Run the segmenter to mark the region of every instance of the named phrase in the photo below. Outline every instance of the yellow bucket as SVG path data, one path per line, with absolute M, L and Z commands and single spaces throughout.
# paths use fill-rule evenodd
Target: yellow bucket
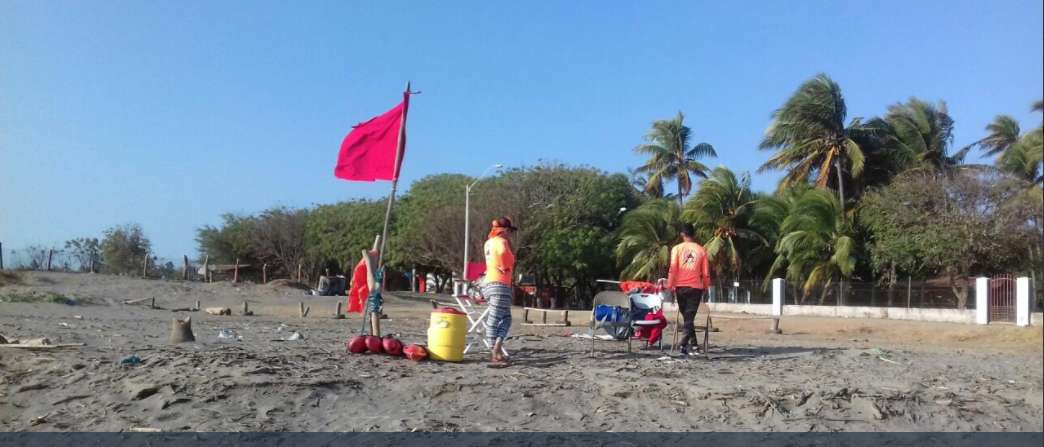
M 467 319 L 465 313 L 449 308 L 440 308 L 432 311 L 428 335 L 427 349 L 431 360 L 453 362 L 459 362 L 463 360 L 466 343 Z

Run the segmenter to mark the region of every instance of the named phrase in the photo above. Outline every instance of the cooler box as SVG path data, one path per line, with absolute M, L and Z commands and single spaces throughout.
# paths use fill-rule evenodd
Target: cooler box
M 465 314 L 458 310 L 450 308 L 440 308 L 432 310 L 428 336 L 427 348 L 430 360 L 454 362 L 462 362 L 466 343 L 467 319 Z

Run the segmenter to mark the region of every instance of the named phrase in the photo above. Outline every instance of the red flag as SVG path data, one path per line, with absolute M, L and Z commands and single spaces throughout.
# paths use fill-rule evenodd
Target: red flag
M 467 268 L 467 274 L 465 279 L 469 281 L 475 281 L 485 273 L 487 267 L 486 263 L 482 262 L 478 263 L 473 262 L 469 262 Z
M 342 143 L 334 173 L 336 178 L 353 181 L 397 180 L 401 166 L 401 155 L 398 166 L 394 165 L 399 142 L 400 126 L 404 127 L 408 109 L 409 93 L 404 93 L 404 101 L 387 112 L 366 122 L 356 125 Z M 402 140 L 403 153 L 405 149 L 405 132 L 403 131 Z

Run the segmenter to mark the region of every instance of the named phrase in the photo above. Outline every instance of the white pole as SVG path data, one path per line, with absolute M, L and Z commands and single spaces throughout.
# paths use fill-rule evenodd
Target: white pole
M 470 193 L 471 185 L 466 186 L 465 224 L 464 256 L 462 274 L 462 280 L 467 281 L 467 273 L 469 261 L 469 245 L 470 223 Z M 466 289 L 463 293 L 467 293 Z
M 985 277 L 976 278 L 976 324 L 983 325 L 987 325 L 989 322 L 989 305 L 988 301 L 989 291 L 989 279 Z
M 1029 301 L 1030 299 L 1029 278 L 1025 277 L 1020 277 L 1016 279 L 1016 325 L 1022 327 L 1029 326 L 1030 322 Z
M 772 280 L 772 315 L 778 317 L 782 315 L 783 305 L 785 297 L 785 280 L 780 278 L 776 278 Z

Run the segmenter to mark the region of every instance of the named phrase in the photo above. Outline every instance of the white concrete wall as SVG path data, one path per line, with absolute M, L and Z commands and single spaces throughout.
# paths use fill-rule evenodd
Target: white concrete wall
M 788 305 L 783 308 L 783 316 L 812 316 L 850 318 L 866 318 L 893 319 L 917 321 L 976 324 L 976 312 L 972 310 L 944 309 L 920 309 L 842 306 L 816 306 Z M 712 312 L 729 313 L 738 313 L 756 315 L 772 315 L 772 304 L 749 304 L 709 303 Z

